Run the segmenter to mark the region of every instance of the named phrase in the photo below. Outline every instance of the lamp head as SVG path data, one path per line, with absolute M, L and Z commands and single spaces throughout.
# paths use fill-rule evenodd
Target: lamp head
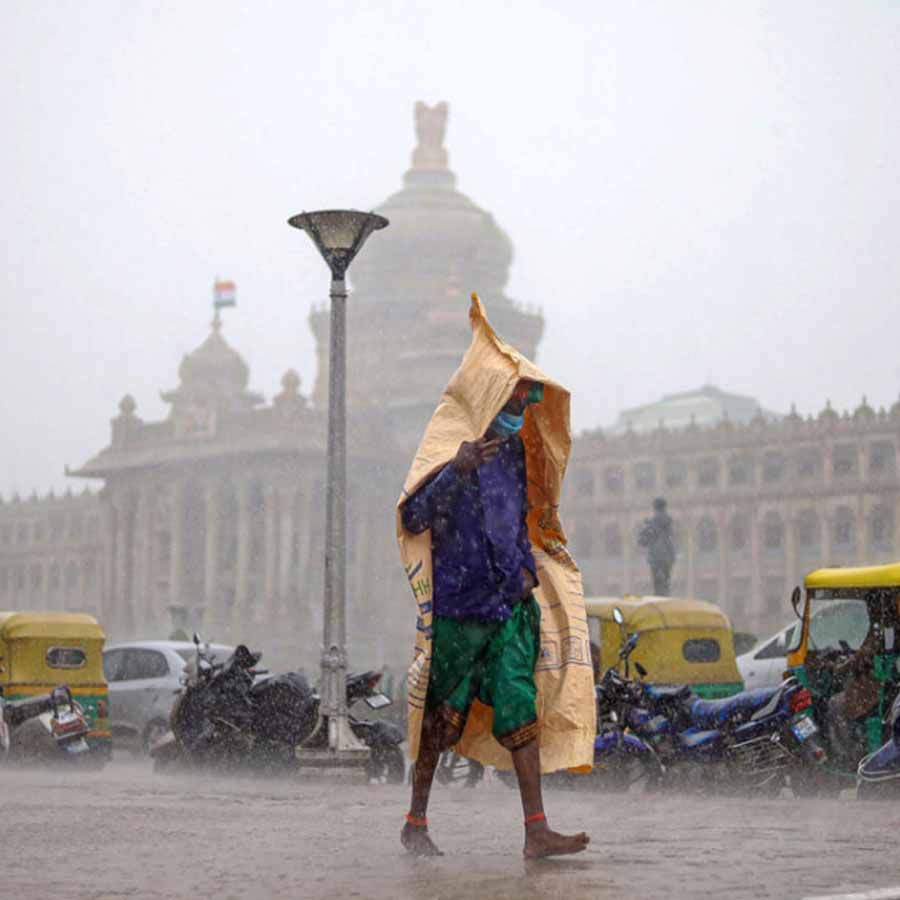
M 342 280 L 350 264 L 371 232 L 386 227 L 389 223 L 387 219 L 377 214 L 350 210 L 324 210 L 314 212 L 297 214 L 288 220 L 288 224 L 304 231 L 310 236 L 331 270 L 333 278 Z

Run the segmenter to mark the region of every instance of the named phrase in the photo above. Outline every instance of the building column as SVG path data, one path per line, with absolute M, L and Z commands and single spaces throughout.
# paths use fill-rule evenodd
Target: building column
M 692 516 L 688 516 L 684 518 L 683 527 L 683 535 L 687 552 L 687 579 L 686 596 L 693 597 L 697 596 L 696 587 L 696 551 L 695 530 L 696 524 Z
M 264 491 L 264 591 L 257 608 L 254 612 L 254 619 L 262 622 L 276 613 L 278 590 L 278 553 L 279 549 L 278 526 L 278 499 L 277 492 L 274 486 L 268 485 Z
M 751 570 L 751 602 L 752 620 L 754 631 L 760 627 L 762 616 L 762 599 L 761 556 L 760 525 L 757 507 L 755 503 L 751 506 L 749 518 L 750 524 Z
M 182 606 L 183 536 L 183 523 L 184 519 L 183 502 L 183 491 L 181 482 L 173 478 L 170 490 L 170 566 L 169 589 L 169 606 Z
M 720 509 L 716 518 L 717 532 L 718 568 L 718 590 L 719 594 L 718 601 L 720 606 L 730 611 L 732 618 L 734 613 L 731 604 L 729 595 L 730 581 L 728 577 L 728 523 L 732 517 L 727 509 Z
M 283 488 L 279 494 L 280 510 L 280 553 L 279 560 L 280 566 L 278 591 L 280 606 L 286 609 L 289 615 L 294 612 L 294 606 L 296 599 L 292 590 L 292 575 L 294 556 L 295 531 L 294 526 L 294 509 L 296 490 L 292 488 Z
M 861 490 L 857 499 L 858 539 L 858 563 L 864 565 L 868 565 L 872 563 L 870 553 L 868 505 L 864 494 Z
M 140 486 L 136 520 L 137 524 L 136 549 L 135 600 L 141 626 L 157 627 L 159 615 L 158 605 L 155 601 L 155 582 L 153 570 L 153 507 L 154 493 L 151 486 L 145 483 Z
M 102 571 L 97 575 L 101 580 L 101 600 L 100 607 L 102 619 L 107 624 L 107 629 L 116 627 L 115 618 L 117 612 L 115 604 L 116 592 L 116 512 L 111 499 L 108 495 L 102 500 L 102 526 L 104 553 L 102 563 Z M 46 575 L 49 580 L 49 566 Z M 28 575 L 26 570 L 26 580 Z
M 784 506 L 784 541 L 785 573 L 785 599 L 789 598 L 794 586 L 797 582 L 799 565 L 797 560 L 796 545 L 796 524 L 794 520 L 794 506 L 787 500 Z M 785 609 L 789 610 L 789 604 L 785 603 Z
M 626 523 L 622 537 L 623 547 L 623 575 L 622 594 L 637 593 L 637 587 L 634 581 L 634 573 L 635 565 L 634 558 L 639 549 L 636 544 L 633 525 L 626 513 Z
M 249 580 L 249 568 L 251 545 L 250 483 L 246 480 L 239 480 L 236 485 L 237 513 L 237 547 L 235 599 L 231 624 L 233 628 L 240 628 L 246 615 L 246 605 L 248 600 Z
M 215 479 L 205 483 L 205 511 L 206 529 L 205 533 L 204 580 L 205 617 L 207 623 L 218 625 L 225 613 L 221 608 L 221 594 L 218 587 L 219 543 L 219 484 Z M 210 629 L 205 624 L 206 630 Z
M 137 625 L 133 603 L 133 593 L 131 557 L 132 557 L 134 499 L 130 494 L 122 493 L 114 499 L 117 515 L 117 548 L 115 572 L 116 600 L 120 610 L 120 626 L 129 631 L 134 631 Z

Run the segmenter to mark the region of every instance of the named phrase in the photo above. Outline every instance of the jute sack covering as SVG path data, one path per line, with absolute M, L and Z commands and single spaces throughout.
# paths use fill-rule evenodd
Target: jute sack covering
M 402 527 L 401 504 L 455 456 L 461 442 L 479 439 L 511 396 L 520 378 L 544 384 L 543 402 L 527 406 L 521 437 L 525 446 L 529 509 L 527 524 L 540 585 L 535 593 L 541 609 L 541 649 L 535 673 L 542 772 L 564 769 L 590 770 L 596 729 L 593 678 L 581 575 L 567 548 L 558 513 L 560 490 L 571 446 L 569 392 L 495 334 L 479 298 L 473 293 L 469 316 L 473 332 L 472 343 L 448 384 L 424 434 L 398 502 L 397 531 L 400 553 L 417 605 L 417 630 L 413 661 L 408 674 L 408 710 L 409 750 L 412 761 L 417 758 L 429 678 L 432 650 L 433 592 L 431 530 L 415 535 Z M 512 757 L 491 735 L 493 710 L 475 700 L 457 751 L 486 764 L 507 769 L 512 767 Z

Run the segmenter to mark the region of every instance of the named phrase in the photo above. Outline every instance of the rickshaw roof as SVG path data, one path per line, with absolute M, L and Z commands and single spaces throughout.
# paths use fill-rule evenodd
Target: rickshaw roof
M 611 621 L 613 609 L 618 606 L 623 613 L 626 627 L 639 631 L 686 627 L 721 629 L 731 629 L 731 623 L 726 614 L 715 604 L 697 599 L 650 596 L 628 596 L 622 597 L 585 597 L 585 608 L 588 616 Z
M 808 574 L 804 580 L 805 587 L 813 589 L 820 588 L 842 588 L 896 587 L 900 586 L 900 562 L 883 565 L 860 567 L 836 567 L 819 569 Z
M 0 612 L 0 639 L 13 640 L 28 638 L 72 638 L 105 640 L 105 632 L 93 616 L 82 613 L 37 612 Z

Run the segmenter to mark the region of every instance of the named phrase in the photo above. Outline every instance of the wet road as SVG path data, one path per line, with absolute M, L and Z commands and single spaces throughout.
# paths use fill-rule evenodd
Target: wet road
M 588 852 L 577 857 L 526 864 L 521 857 L 521 827 L 517 793 L 494 781 L 474 789 L 436 786 L 431 809 L 432 833 L 447 856 L 415 861 L 402 852 L 397 838 L 408 799 L 406 787 L 357 784 L 334 777 L 289 779 L 154 775 L 145 762 L 115 762 L 99 773 L 0 770 L 3 822 L 0 893 L 5 898 L 71 900 L 110 898 L 360 898 L 427 900 L 563 898 L 752 897 L 794 898 L 843 893 L 900 885 L 900 809 L 889 803 L 862 804 L 851 800 L 744 800 L 548 792 L 546 800 L 552 824 L 562 830 L 587 829 L 593 838 Z

